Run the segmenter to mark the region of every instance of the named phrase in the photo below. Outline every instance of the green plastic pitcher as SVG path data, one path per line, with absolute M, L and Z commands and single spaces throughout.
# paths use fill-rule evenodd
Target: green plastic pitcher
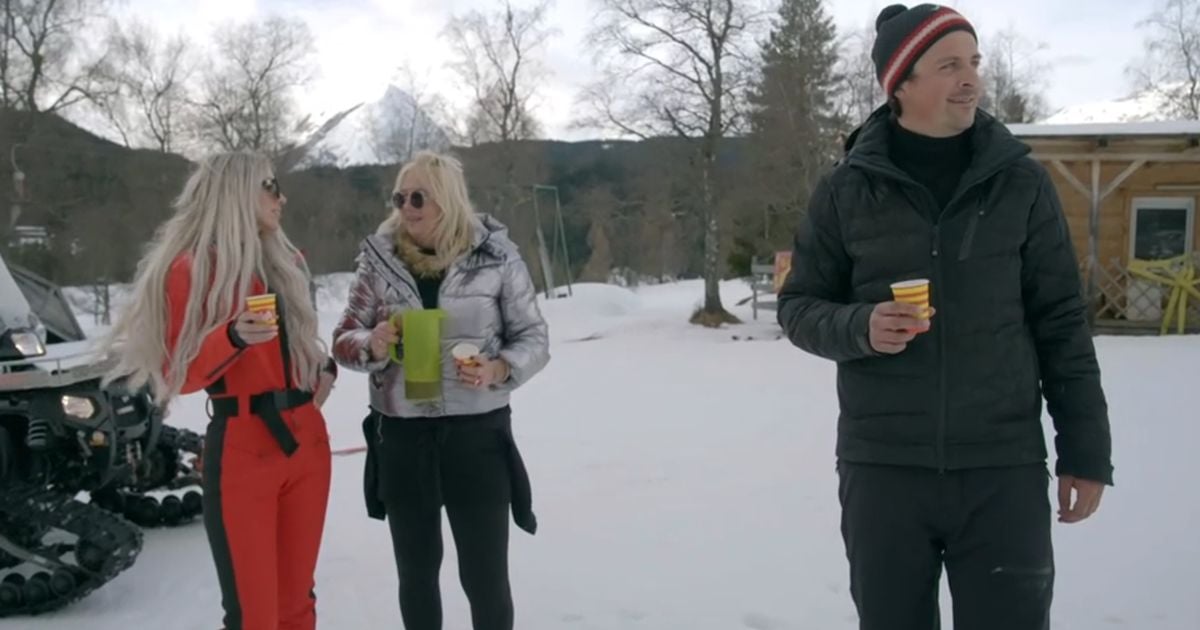
M 405 384 L 405 397 L 410 400 L 426 400 L 437 399 L 442 396 L 442 323 L 447 313 L 441 309 L 416 309 L 402 312 L 402 342 L 404 348 L 402 362 Z

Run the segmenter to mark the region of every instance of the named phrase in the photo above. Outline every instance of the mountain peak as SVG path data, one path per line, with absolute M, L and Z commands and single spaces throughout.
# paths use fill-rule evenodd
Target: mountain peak
M 305 141 L 304 157 L 299 161 L 297 168 L 327 165 L 342 167 L 364 165 L 393 164 L 405 161 L 414 151 L 427 148 L 442 149 L 449 146 L 448 135 L 408 92 L 390 83 L 378 100 L 359 104 L 331 116 Z

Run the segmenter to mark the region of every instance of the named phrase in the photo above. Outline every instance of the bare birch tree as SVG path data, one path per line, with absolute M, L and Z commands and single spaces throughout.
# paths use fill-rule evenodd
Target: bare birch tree
M 1200 0 L 1161 0 L 1156 10 L 1137 25 L 1147 32 L 1144 57 L 1128 69 L 1138 88 L 1161 93 L 1167 101 L 1171 115 L 1192 120 L 1200 120 Z
M 549 0 L 539 0 L 530 8 L 517 8 L 511 0 L 506 0 L 496 9 L 488 12 L 474 11 L 454 16 L 443 31 L 456 55 L 450 66 L 471 98 L 456 134 L 467 145 L 477 147 L 491 158 L 476 163 L 472 170 L 472 185 L 483 207 L 507 224 L 513 237 L 524 252 L 540 251 L 541 256 L 526 256 L 531 270 L 537 276 L 543 272 L 542 259 L 549 260 L 549 253 L 542 245 L 546 231 L 534 219 L 531 205 L 534 185 L 543 183 L 539 175 L 543 168 L 538 153 L 520 142 L 539 136 L 541 132 L 534 113 L 538 84 L 548 73 L 541 60 L 547 41 L 555 32 L 546 25 Z
M 491 14 L 474 11 L 453 18 L 444 30 L 458 58 L 451 66 L 472 94 L 466 134 L 473 145 L 483 142 L 503 142 L 534 138 L 540 131 L 531 110 L 531 101 L 535 95 L 537 83 L 545 74 L 538 57 L 551 32 L 545 25 L 548 2 L 544 0 L 530 9 L 515 8 L 510 0 L 505 0 L 502 8 Z
M 173 152 L 179 149 L 187 115 L 189 82 L 193 73 L 192 44 L 182 33 L 164 40 L 150 25 L 136 20 L 122 27 L 115 27 L 108 38 L 113 61 L 114 92 L 109 98 L 96 101 L 98 107 L 125 139 L 128 146 L 151 147 L 162 152 Z
M 984 37 L 982 79 L 985 87 L 981 107 L 994 115 L 1003 123 L 1033 123 L 1048 114 L 1048 106 L 1044 94 L 1046 85 L 1045 79 L 1050 67 L 1039 56 L 1047 47 L 1046 43 L 1035 42 L 1025 37 L 1014 27 L 1010 27 Z
M 100 23 L 111 0 L 0 0 L 0 106 L 30 111 L 54 112 L 95 97 L 108 88 L 106 81 L 108 64 L 107 51 L 102 47 L 98 50 L 89 49 L 88 29 Z
M 195 104 L 195 134 L 201 143 L 227 150 L 252 149 L 278 155 L 293 142 L 292 133 L 298 122 L 296 114 L 296 90 L 308 84 L 314 73 L 311 57 L 315 41 L 309 27 L 301 20 L 275 16 L 264 20 L 258 20 L 236 25 L 227 24 L 218 29 L 214 38 L 217 55 L 211 58 L 201 80 L 198 100 Z
M 602 69 L 602 80 L 586 90 L 585 97 L 596 114 L 584 124 L 603 127 L 641 138 L 671 134 L 695 142 L 694 160 L 699 172 L 699 198 L 704 224 L 704 302 L 691 321 L 710 327 L 738 320 L 722 306 L 719 288 L 722 273 L 720 217 L 716 181 L 717 155 L 724 139 L 745 127 L 744 100 L 753 70 L 753 29 L 761 16 L 748 0 L 600 0 L 600 12 L 590 42 Z
M 839 57 L 834 74 L 841 79 L 842 84 L 835 100 L 838 117 L 852 128 L 857 126 L 866 120 L 874 110 L 886 102 L 886 98 L 879 83 L 871 55 L 871 51 L 875 36 L 875 28 L 873 24 L 849 32 L 841 39 Z

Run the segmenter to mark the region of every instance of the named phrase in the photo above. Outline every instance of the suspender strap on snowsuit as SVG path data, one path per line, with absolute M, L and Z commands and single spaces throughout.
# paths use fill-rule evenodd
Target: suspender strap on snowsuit
M 313 400 L 313 393 L 295 389 L 289 390 L 276 390 L 250 396 L 248 411 L 262 419 L 269 431 L 286 455 L 291 456 L 298 447 L 298 442 L 282 417 L 281 411 L 301 406 Z M 240 413 L 239 398 L 231 396 L 211 399 L 213 419 L 226 419 Z

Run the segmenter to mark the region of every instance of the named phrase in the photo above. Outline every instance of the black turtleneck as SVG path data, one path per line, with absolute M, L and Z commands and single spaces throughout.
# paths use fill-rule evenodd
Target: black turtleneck
M 940 211 L 947 206 L 970 162 L 972 153 L 971 129 L 956 136 L 944 138 L 937 138 L 921 135 L 906 129 L 893 119 L 890 125 L 891 134 L 889 146 L 889 156 L 893 163 L 930 191 L 936 200 Z
M 438 297 L 440 290 L 440 286 L 444 278 L 444 271 L 435 275 L 428 276 L 416 275 L 416 280 L 418 289 L 424 308 L 429 309 L 438 308 Z M 421 247 L 420 251 L 424 254 L 431 256 L 435 255 L 435 250 Z

